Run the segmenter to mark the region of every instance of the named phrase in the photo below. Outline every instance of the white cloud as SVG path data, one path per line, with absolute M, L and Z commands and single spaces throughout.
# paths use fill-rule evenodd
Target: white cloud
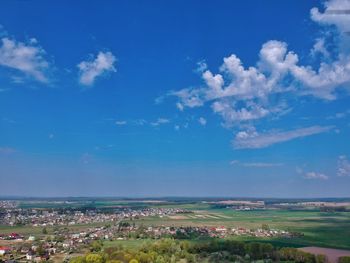
M 166 124 L 170 122 L 170 120 L 165 118 L 158 118 L 156 121 L 149 123 L 153 126 L 158 126 L 162 124 Z
M 271 113 L 270 111 L 252 102 L 246 105 L 248 107 L 235 110 L 233 104 L 228 101 L 221 100 L 223 101 L 216 101 L 212 104 L 212 108 L 214 112 L 219 114 L 223 118 L 225 126 L 230 127 L 237 123 L 244 121 L 256 120 L 264 117 Z
M 232 165 L 239 165 L 245 167 L 252 167 L 263 168 L 274 167 L 283 166 L 283 163 L 277 163 L 259 162 L 243 162 L 243 163 L 237 160 L 234 160 L 229 163 Z
M 145 119 L 136 119 L 138 120 L 134 120 L 133 123 L 138 126 L 142 126 L 148 123 L 147 122 Z
M 335 115 L 329 116 L 325 119 L 342 119 L 348 117 L 350 114 L 350 110 L 348 110 L 344 112 L 340 112 L 333 114 Z
M 203 126 L 205 126 L 207 124 L 207 120 L 203 117 L 200 117 L 198 120 L 199 123 Z
M 200 97 L 202 97 L 202 90 L 198 89 L 181 89 L 183 90 L 175 91 L 168 93 L 169 96 L 175 96 L 179 98 L 181 100 L 176 105 L 179 110 L 181 111 L 186 107 L 192 108 L 202 106 L 204 105 L 204 100 Z
M 319 126 L 311 126 L 313 127 L 302 128 L 294 130 L 286 131 L 274 131 L 262 134 L 260 134 L 254 129 L 245 131 L 241 131 L 237 133 L 235 138 L 233 142 L 234 149 L 247 149 L 264 148 L 272 145 L 278 143 L 284 142 L 298 138 L 304 137 L 325 132 L 329 131 L 334 127 L 328 126 L 323 127 Z
M 29 76 L 40 82 L 44 83 L 48 83 L 49 81 L 47 74 L 50 66 L 47 60 L 44 58 L 46 54 L 45 50 L 37 44 L 37 39 L 32 39 L 27 43 L 20 42 L 6 37 L 1 38 L 0 55 L 0 65 L 9 68 L 14 69 L 23 73 L 27 76 Z
M 305 179 L 309 179 L 314 180 L 314 179 L 319 180 L 327 180 L 329 177 L 326 175 L 322 173 L 314 172 L 307 172 L 304 176 Z
M 200 60 L 202 61 L 197 62 L 197 67 L 196 71 L 200 73 L 204 72 L 207 68 L 207 64 L 206 64 L 205 60 Z
M 258 162 L 256 163 L 243 163 L 242 165 L 246 167 L 261 167 L 259 168 L 268 167 L 276 167 L 284 165 L 281 163 L 270 163 Z
M 178 125 L 174 125 L 174 129 L 177 131 L 181 130 L 180 129 L 180 126 Z
M 347 158 L 346 156 L 342 155 L 343 156 L 339 156 L 338 159 L 337 175 L 340 176 L 350 176 L 350 162 Z
M 92 58 L 91 60 L 85 61 L 80 62 L 77 66 L 79 69 L 79 82 L 83 85 L 89 86 L 93 85 L 97 77 L 98 77 L 108 72 L 116 72 L 116 70 L 113 64 L 117 61 L 116 60 L 115 56 L 110 52 L 102 52 L 100 51 L 95 59 Z
M 275 99 L 277 94 L 286 94 L 285 97 L 310 96 L 325 100 L 333 100 L 337 98 L 337 90 L 342 89 L 350 89 L 350 52 L 346 53 L 344 48 L 336 48 L 343 43 L 337 42 L 337 36 L 328 38 L 324 36 L 316 39 L 312 50 L 313 54 L 322 54 L 320 65 L 302 65 L 299 60 L 299 56 L 294 52 L 288 49 L 288 43 L 276 40 L 270 40 L 263 44 L 259 53 L 259 58 L 255 65 L 248 67 L 244 67 L 242 62 L 237 55 L 233 54 L 223 58 L 223 62 L 217 73 L 211 71 L 203 61 L 198 64 L 204 85 L 170 92 L 166 95 L 178 97 L 176 105 L 178 109 L 182 111 L 186 108 L 201 107 L 209 102 L 213 111 L 221 116 L 224 122 L 224 126 L 229 127 L 237 126 L 243 123 L 255 121 L 269 117 L 273 118 L 289 111 L 288 100 L 284 101 L 284 108 L 277 104 L 280 103 Z M 332 0 L 325 3 L 326 11 L 322 14 L 316 7 L 311 10 L 311 19 L 321 26 L 335 25 L 339 32 L 350 32 L 350 15 L 338 12 L 350 9 L 350 0 Z M 336 42 L 331 44 L 333 52 L 339 52 L 331 56 L 326 47 L 331 39 Z M 350 48 L 350 38 L 346 45 Z M 330 35 L 338 32 L 329 31 Z
M 184 109 L 184 107 L 182 103 L 177 102 L 176 105 L 177 108 L 181 111 L 185 110 Z
M 115 124 L 120 126 L 125 125 L 128 123 L 125 121 L 116 121 Z
M 325 46 L 325 38 L 318 38 L 315 43 L 312 49 L 311 50 L 311 55 L 316 56 L 317 54 L 321 54 L 322 55 L 326 58 L 328 58 L 330 57 L 330 53 L 329 52 Z
M 350 30 L 350 18 L 349 14 L 350 6 L 350 0 L 331 0 L 324 3 L 325 9 L 323 13 L 317 8 L 312 8 L 310 12 L 312 20 L 322 25 L 329 26 L 335 26 L 340 36 L 340 42 L 341 40 L 340 46 L 343 52 L 350 51 L 349 46 L 349 42 L 350 38 L 349 34 Z

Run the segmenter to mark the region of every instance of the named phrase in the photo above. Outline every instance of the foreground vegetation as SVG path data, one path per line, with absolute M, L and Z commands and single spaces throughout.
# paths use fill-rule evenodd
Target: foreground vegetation
M 71 263 L 169 263 L 179 262 L 184 263 L 209 262 L 251 262 L 255 261 L 268 262 L 281 262 L 322 263 L 327 262 L 327 258 L 323 255 L 315 255 L 301 251 L 295 248 L 278 248 L 268 243 L 250 242 L 245 242 L 230 240 L 223 240 L 215 239 L 205 242 L 196 243 L 171 239 L 163 239 L 155 241 L 150 241 L 137 248 L 126 248 L 122 246 L 109 247 L 104 248 L 95 244 L 91 247 L 91 253 L 84 256 L 77 257 L 70 260 Z M 341 262 L 347 262 L 345 257 Z

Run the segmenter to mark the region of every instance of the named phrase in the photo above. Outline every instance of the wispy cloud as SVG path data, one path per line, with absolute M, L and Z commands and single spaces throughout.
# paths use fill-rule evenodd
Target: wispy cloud
M 31 77 L 40 82 L 45 83 L 49 83 L 48 72 L 50 65 L 48 61 L 45 58 L 46 53 L 44 49 L 38 45 L 38 41 L 34 38 L 30 39 L 28 43 L 23 43 L 7 37 L 3 37 L 1 40 L 0 53 L 0 66 L 1 66 L 16 70 L 23 73 L 27 76 Z M 16 76 L 12 76 L 15 80 Z M 23 79 L 17 77 L 19 79 Z
M 79 81 L 82 85 L 89 86 L 93 85 L 97 77 L 109 72 L 116 72 L 116 68 L 114 66 L 116 59 L 114 55 L 110 52 L 104 52 L 100 51 L 95 59 L 93 57 L 89 60 L 80 62 L 77 66 L 79 69 Z
M 264 134 L 260 134 L 254 130 L 250 130 L 238 132 L 233 142 L 234 149 L 251 149 L 264 148 L 272 145 L 278 143 L 284 142 L 298 138 L 309 136 L 316 134 L 323 133 L 331 130 L 334 126 L 310 126 L 312 127 L 303 128 L 287 131 L 274 131 Z
M 342 119 L 348 117 L 350 114 L 350 110 L 343 112 L 339 112 L 331 116 L 329 116 L 325 119 L 333 120 L 331 119 Z
M 350 176 L 350 162 L 347 158 L 346 156 L 342 155 L 343 156 L 339 156 L 338 159 L 337 175 L 340 176 Z
M 127 121 L 121 120 L 120 121 L 116 121 L 115 124 L 119 126 L 122 126 L 127 124 Z
M 245 167 L 256 167 L 260 168 L 277 167 L 285 165 L 282 163 L 278 163 L 260 162 L 241 162 L 237 160 L 234 160 L 229 163 L 232 165 L 237 165 Z
M 198 120 L 199 124 L 203 126 L 205 126 L 207 124 L 207 120 L 203 117 L 200 117 Z
M 330 178 L 326 175 L 322 173 L 314 172 L 307 172 L 304 176 L 305 179 L 316 180 L 326 180 Z
M 170 120 L 165 118 L 158 118 L 156 121 L 149 123 L 153 126 L 158 126 L 162 124 L 166 124 L 170 122 Z

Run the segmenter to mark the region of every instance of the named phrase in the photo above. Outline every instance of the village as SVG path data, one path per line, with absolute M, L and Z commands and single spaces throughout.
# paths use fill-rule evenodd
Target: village
M 181 209 L 171 208 L 138 208 L 120 207 L 108 210 L 86 209 L 82 210 L 72 209 L 33 209 L 11 208 L 3 209 L 0 213 L 0 225 L 17 226 L 21 226 L 28 225 L 36 227 L 57 226 L 62 226 L 86 224 L 109 222 L 113 222 L 128 218 L 136 218 L 152 216 L 161 216 L 172 215 L 180 213 L 184 213 L 188 212 Z
M 67 227 L 56 228 L 52 234 L 46 234 L 46 227 L 41 235 L 24 235 L 17 233 L 13 233 L 0 236 L 0 241 L 5 242 L 9 245 L 0 246 L 0 258 L 5 262 L 39 262 L 57 258 L 70 260 L 68 259 L 73 255 L 87 251 L 98 251 L 101 247 L 104 241 L 118 241 L 131 240 L 141 239 L 145 240 L 167 238 L 184 239 L 217 238 L 225 238 L 237 236 L 262 237 L 279 237 L 292 238 L 302 235 L 299 233 L 291 233 L 287 231 L 274 229 L 269 229 L 267 225 L 262 225 L 262 227 L 257 229 L 249 229 L 241 227 L 233 228 L 229 228 L 222 226 L 216 227 L 164 226 L 150 226 L 146 227 L 141 224 L 138 225 L 129 218 L 108 225 L 97 227 L 90 227 L 82 231 L 70 231 Z

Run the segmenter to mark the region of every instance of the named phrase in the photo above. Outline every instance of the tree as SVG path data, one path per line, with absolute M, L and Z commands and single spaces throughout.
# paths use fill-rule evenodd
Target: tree
M 43 248 L 42 244 L 38 246 L 36 250 L 36 253 L 40 256 L 44 256 L 46 253 L 45 249 Z
M 328 262 L 327 257 L 324 255 L 316 255 L 316 263 L 324 263 Z
M 89 254 L 88 254 L 85 259 L 86 261 L 86 263 L 103 263 L 103 257 L 101 255 L 93 253 Z
M 101 251 L 103 245 L 102 241 L 98 240 L 100 241 L 96 241 L 92 242 L 90 248 L 91 252 L 97 252 Z
M 350 263 L 350 257 L 348 256 L 343 256 L 345 257 L 340 257 L 338 261 L 340 263 Z
M 81 257 L 76 257 L 71 259 L 69 262 L 72 263 L 86 263 L 85 258 L 86 257 L 83 257 L 79 256 Z
M 262 223 L 262 229 L 267 231 L 271 229 L 270 228 L 268 224 L 264 223 L 263 225 Z

